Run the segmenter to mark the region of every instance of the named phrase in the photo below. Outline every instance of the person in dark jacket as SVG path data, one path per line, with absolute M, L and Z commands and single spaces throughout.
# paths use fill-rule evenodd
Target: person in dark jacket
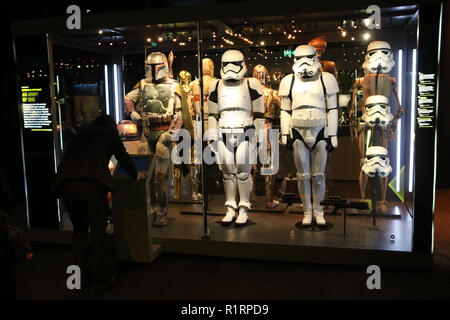
M 82 277 L 82 285 L 86 288 L 91 280 L 87 277 L 88 273 L 88 231 L 90 227 L 93 250 L 92 254 L 94 287 L 98 291 L 103 291 L 115 286 L 115 280 L 109 273 L 110 266 L 106 263 L 106 235 L 107 217 L 109 212 L 108 191 L 112 191 L 112 177 L 108 165 L 112 154 L 133 179 L 145 178 L 145 173 L 138 173 L 134 164 L 127 153 L 121 140 L 113 119 L 105 115 L 101 115 L 95 121 L 93 126 L 82 131 L 72 141 L 58 170 L 55 183 L 56 193 L 61 196 L 66 207 L 73 225 L 73 252 L 74 264 L 80 266 Z

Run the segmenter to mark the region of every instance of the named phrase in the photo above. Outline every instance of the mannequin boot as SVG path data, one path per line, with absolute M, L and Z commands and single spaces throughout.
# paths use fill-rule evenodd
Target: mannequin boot
M 167 208 L 163 207 L 161 207 L 159 211 L 157 213 L 155 217 L 155 219 L 152 223 L 153 226 L 160 227 L 167 225 L 168 220 L 167 217 Z
M 325 226 L 326 224 L 326 222 L 324 218 L 324 214 L 323 210 L 318 209 L 314 209 L 314 217 L 317 225 L 321 226 Z
M 242 225 L 240 226 L 247 224 L 248 220 L 248 213 L 249 209 L 247 207 L 243 207 L 243 206 L 239 208 L 239 214 L 237 219 L 236 220 L 236 225 Z
M 235 209 L 230 206 L 227 206 L 227 209 L 225 217 L 220 221 L 224 224 L 229 224 L 233 222 L 233 218 L 234 219 L 236 214 Z
M 310 226 L 312 223 L 312 210 L 310 209 L 306 209 L 304 212 L 304 216 L 302 221 L 302 225 L 305 226 Z

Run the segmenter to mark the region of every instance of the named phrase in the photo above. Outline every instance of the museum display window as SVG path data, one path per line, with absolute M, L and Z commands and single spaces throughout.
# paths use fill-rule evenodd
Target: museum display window
M 179 8 L 167 12 L 147 25 L 143 12 L 135 18 L 140 22 L 120 24 L 119 16 L 91 24 L 93 28 L 77 31 L 47 30 L 46 35 L 28 35 L 18 23 L 15 34 L 16 52 L 22 95 L 35 85 L 32 78 L 37 72 L 28 65 L 34 56 L 42 58 L 46 76 L 38 82 L 41 87 L 50 80 L 50 90 L 43 102 L 49 111 L 49 127 L 23 128 L 25 168 L 32 162 L 27 158 L 30 143 L 47 135 L 41 163 L 51 161 L 53 170 L 62 158 L 71 136 L 102 112 L 114 117 L 126 148 L 138 168 L 150 172 L 149 181 L 133 184 L 113 158 L 110 167 L 120 192 L 112 197 L 110 227 L 125 260 L 150 261 L 161 252 L 172 252 L 237 257 L 346 264 L 361 264 L 377 259 L 390 266 L 420 267 L 428 264 L 432 255 L 432 231 L 435 164 L 434 146 L 437 105 L 441 3 L 400 5 L 390 4 L 371 8 L 353 3 L 341 7 L 282 10 L 278 7 L 235 13 L 226 5 L 206 19 L 196 16 L 189 22 L 167 23 Z M 54 201 L 55 218 L 39 218 L 43 200 L 30 201 L 37 194 L 30 186 L 28 216 L 31 228 L 70 231 L 70 222 L 62 204 Z M 169 163 L 155 152 L 163 132 L 174 129 L 178 118 L 190 135 L 188 163 L 177 164 L 182 140 L 166 142 Z M 266 151 L 253 163 L 237 163 L 242 154 L 251 154 L 252 147 Z M 26 52 L 25 43 L 33 38 L 41 45 L 41 51 Z M 216 160 L 232 155 L 232 163 L 216 164 L 204 160 L 210 154 Z M 163 116 L 169 108 L 171 117 L 166 127 Z M 27 189 L 36 177 L 26 174 Z M 142 259 L 143 246 L 152 254 Z M 158 198 L 162 192 L 167 194 L 167 202 Z M 259 140 L 264 133 L 273 139 Z

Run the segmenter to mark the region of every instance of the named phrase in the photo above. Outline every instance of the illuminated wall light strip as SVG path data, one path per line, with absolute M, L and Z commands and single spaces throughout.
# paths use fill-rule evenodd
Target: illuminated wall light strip
M 115 106 L 115 118 L 116 122 L 120 121 L 119 108 L 119 94 L 118 75 L 118 69 L 117 64 L 114 64 L 113 68 L 114 72 L 114 88 Z
M 109 93 L 109 78 L 108 69 L 108 65 L 105 65 L 104 67 L 105 85 L 105 90 L 106 114 L 109 115 L 110 115 L 110 110 Z
M 412 57 L 412 72 L 411 95 L 411 108 L 410 115 L 411 113 L 410 125 L 410 140 L 409 163 L 409 179 L 408 191 L 411 192 L 413 191 L 413 183 L 414 161 L 414 151 L 415 131 L 415 127 L 416 95 L 416 82 L 417 68 L 416 64 L 417 58 L 417 50 L 413 48 Z
M 396 191 L 399 192 L 400 190 L 400 181 L 401 163 L 402 129 L 402 122 L 400 117 L 397 124 L 397 152 L 396 157 L 397 155 L 396 164 Z M 398 54 L 398 89 L 399 101 L 402 105 L 402 95 L 403 75 L 403 64 L 402 53 L 403 55 L 402 49 L 399 49 Z

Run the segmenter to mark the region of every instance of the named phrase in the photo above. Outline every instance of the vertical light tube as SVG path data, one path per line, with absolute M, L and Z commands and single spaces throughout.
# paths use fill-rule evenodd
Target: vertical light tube
M 397 123 L 397 148 L 396 157 L 397 155 L 396 164 L 396 189 L 398 193 L 400 190 L 400 179 L 401 163 L 402 129 L 402 119 L 400 118 Z M 398 54 L 398 93 L 400 105 L 402 104 L 403 76 L 403 68 L 402 49 L 399 49 Z
M 109 115 L 110 115 L 110 110 L 109 93 L 109 78 L 108 69 L 108 65 L 105 65 L 104 68 L 105 86 L 105 96 L 106 110 L 106 114 Z
M 118 75 L 118 71 L 117 64 L 114 64 L 114 89 L 115 107 L 115 116 L 116 122 L 119 122 L 120 120 L 119 107 L 119 94 Z
M 413 49 L 412 56 L 412 72 L 411 95 L 411 108 L 410 112 L 411 116 L 410 121 L 410 139 L 409 162 L 409 176 L 408 191 L 411 192 L 413 191 L 413 183 L 414 161 L 414 148 L 415 132 L 416 100 L 417 102 L 416 95 L 416 80 L 417 68 L 416 64 L 417 60 L 417 49 Z

